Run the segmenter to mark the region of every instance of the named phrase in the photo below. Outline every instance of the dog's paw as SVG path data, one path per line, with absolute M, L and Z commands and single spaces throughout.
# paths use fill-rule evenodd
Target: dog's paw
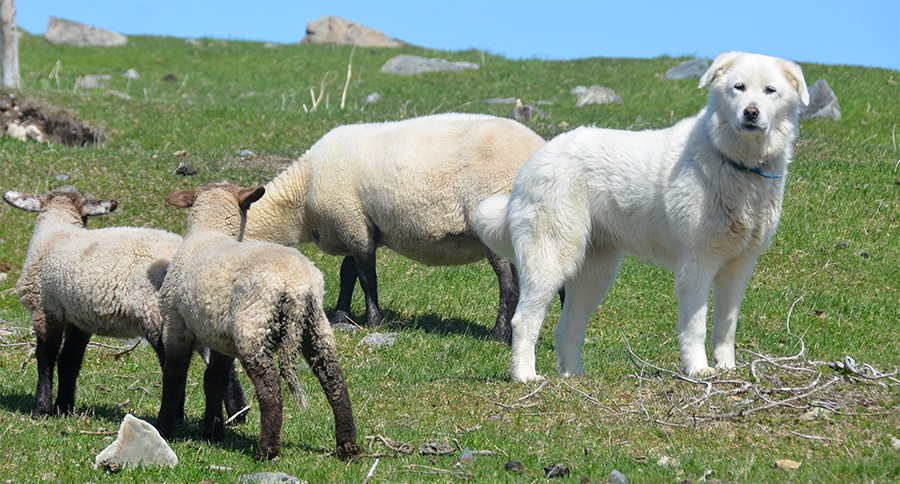
M 717 362 L 715 365 L 715 371 L 722 372 L 728 372 L 735 369 L 737 367 L 733 361 L 731 362 Z
M 515 382 L 527 383 L 532 382 L 537 382 L 541 381 L 546 378 L 535 373 L 525 374 L 527 373 L 513 373 L 511 376 L 511 380 Z
M 701 379 L 706 379 L 714 377 L 717 375 L 717 371 L 710 367 L 702 367 L 687 372 L 689 377 Z

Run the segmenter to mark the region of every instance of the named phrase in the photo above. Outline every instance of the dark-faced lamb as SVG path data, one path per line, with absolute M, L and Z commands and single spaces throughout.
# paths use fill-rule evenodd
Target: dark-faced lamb
M 165 357 L 162 340 L 162 326 L 157 292 L 165 276 L 169 260 L 181 243 L 181 237 L 161 230 L 129 227 L 119 227 L 88 230 L 86 226 L 89 217 L 109 214 L 119 205 L 115 200 L 88 199 L 73 187 L 61 187 L 41 196 L 10 191 L 5 193 L 4 200 L 17 209 L 39 213 L 16 290 L 21 301 L 31 313 L 36 342 L 38 378 L 33 416 L 71 413 L 74 409 L 76 385 L 87 344 L 93 334 L 119 338 L 144 337 L 154 349 L 162 365 Z M 237 375 L 232 372 L 228 384 L 226 404 L 229 414 L 234 414 L 246 405 Z M 59 376 L 57 397 L 54 405 L 52 387 L 55 367 L 58 363 Z
M 340 272 L 340 290 L 332 323 L 348 321 L 352 294 L 357 278 L 365 295 L 367 324 L 375 327 L 383 322 L 378 299 L 375 258 L 378 246 L 384 246 L 406 257 L 430 265 L 454 265 L 471 263 L 486 257 L 499 278 L 500 304 L 492 335 L 497 340 L 511 342 L 510 320 L 518 299 L 518 290 L 510 264 L 485 248 L 474 230 L 474 216 L 479 203 L 490 196 L 510 191 L 517 170 L 545 142 L 540 136 L 513 120 L 475 114 L 447 113 L 394 122 L 351 125 L 335 128 L 320 139 L 303 156 L 265 186 L 267 194 L 249 210 L 245 237 L 288 245 L 313 241 L 323 252 L 344 257 Z
M 165 199 L 169 204 L 182 208 L 192 207 L 183 242 L 174 256 L 161 291 L 162 312 L 165 322 L 164 341 L 167 358 L 163 381 L 163 397 L 156 425 L 163 436 L 171 436 L 176 422 L 174 412 L 183 402 L 191 346 L 197 341 L 210 348 L 210 361 L 204 377 L 206 411 L 202 426 L 203 437 L 213 441 L 222 439 L 224 431 L 221 406 L 224 371 L 237 358 L 254 384 L 260 410 L 260 428 L 258 458 L 274 458 L 280 454 L 283 411 L 279 375 L 285 379 L 293 397 L 303 407 L 304 395 L 296 369 L 297 356 L 301 353 L 320 382 L 334 414 L 337 456 L 348 457 L 360 453 L 350 399 L 336 352 L 334 337 L 322 306 L 324 283 L 321 273 L 295 249 L 260 241 L 240 242 L 248 207 L 263 195 L 265 189 L 242 189 L 230 184 L 211 184 L 189 191 L 173 192 Z

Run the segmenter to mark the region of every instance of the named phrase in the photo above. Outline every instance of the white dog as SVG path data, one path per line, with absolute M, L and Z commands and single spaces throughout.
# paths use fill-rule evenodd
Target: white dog
M 555 334 L 558 368 L 563 376 L 582 374 L 581 352 L 587 321 L 606 295 L 626 251 L 672 269 L 675 274 L 675 289 L 678 306 L 677 336 L 683 367 L 689 375 L 706 376 L 716 373 L 708 364 L 705 346 L 708 296 L 711 285 L 714 291 L 712 351 L 717 369 L 735 367 L 734 337 L 741 300 L 758 258 L 768 245 L 779 221 L 786 171 L 798 132 L 799 111 L 810 99 L 800 66 L 786 60 L 755 54 L 729 52 L 720 54 L 700 80 L 699 88 L 710 87 L 707 106 L 697 115 L 666 129 L 637 132 L 583 127 L 558 136 L 533 155 L 519 171 L 511 195 L 498 195 L 485 200 L 477 210 L 476 229 L 490 249 L 514 262 L 518 269 L 520 297 L 513 320 L 512 379 L 523 382 L 540 378 L 536 372 L 534 350 L 548 305 L 560 286 L 565 286 L 565 302 Z

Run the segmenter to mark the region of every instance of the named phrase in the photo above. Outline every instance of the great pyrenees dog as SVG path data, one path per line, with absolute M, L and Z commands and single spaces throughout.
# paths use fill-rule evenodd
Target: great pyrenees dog
M 491 250 L 513 262 L 518 269 L 520 296 L 513 319 L 512 380 L 525 382 L 537 379 L 534 349 L 549 304 L 560 286 L 565 288 L 565 301 L 555 334 L 558 369 L 563 376 L 583 374 L 581 355 L 587 321 L 606 295 L 626 252 L 673 269 L 678 312 L 676 333 L 684 372 L 693 376 L 713 376 L 706 354 L 707 303 L 711 286 L 714 294 L 712 352 L 716 369 L 729 369 L 735 366 L 734 340 L 740 304 L 757 260 L 769 244 L 780 217 L 786 173 L 799 127 L 799 113 L 810 99 L 800 66 L 784 59 L 741 52 L 720 53 L 698 84 L 709 89 L 708 104 L 695 116 L 662 130 L 630 131 L 582 127 L 554 138 L 521 167 L 510 195 L 495 195 L 479 205 L 475 228 Z

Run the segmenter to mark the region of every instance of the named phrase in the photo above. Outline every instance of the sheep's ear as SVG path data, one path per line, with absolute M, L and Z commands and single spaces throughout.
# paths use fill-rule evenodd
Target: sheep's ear
M 704 88 L 710 85 L 715 79 L 719 77 L 730 69 L 739 56 L 743 54 L 742 52 L 722 52 L 714 60 L 712 64 L 706 72 L 701 76 L 698 88 Z
M 36 195 L 24 194 L 14 191 L 9 191 L 4 194 L 3 199 L 12 206 L 25 211 L 32 212 L 40 212 L 41 206 L 42 206 L 41 197 Z
M 197 194 L 196 190 L 190 190 L 188 191 L 179 191 L 173 192 L 166 196 L 165 201 L 172 206 L 179 208 L 187 208 L 193 206 Z
M 252 189 L 240 189 L 237 196 L 241 210 L 244 211 L 248 210 L 250 205 L 260 199 L 265 193 L 265 188 L 263 187 Z
M 108 214 L 116 209 L 118 205 L 117 200 L 105 200 L 85 199 L 82 204 L 81 213 L 82 216 L 96 216 Z
M 798 92 L 803 106 L 808 106 L 810 101 L 808 89 L 801 67 L 796 63 L 783 59 L 779 59 L 786 78 L 793 88 Z

